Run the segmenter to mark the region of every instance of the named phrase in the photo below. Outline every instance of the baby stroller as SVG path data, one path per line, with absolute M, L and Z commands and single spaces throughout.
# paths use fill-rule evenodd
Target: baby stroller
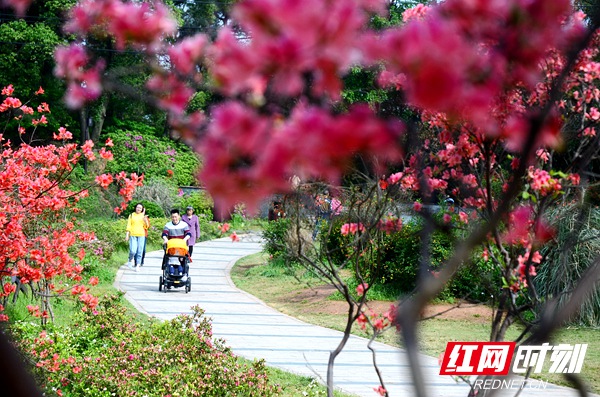
M 191 261 L 186 242 L 181 239 L 172 239 L 167 242 L 165 252 L 162 263 L 162 269 L 163 273 L 159 280 L 159 291 L 163 291 L 166 293 L 168 289 L 185 287 L 186 294 L 191 290 L 191 279 L 189 276 L 189 263 Z

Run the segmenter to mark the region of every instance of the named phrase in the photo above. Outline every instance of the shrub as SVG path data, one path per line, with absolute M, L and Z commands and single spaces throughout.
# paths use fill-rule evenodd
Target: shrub
M 459 269 L 447 287 L 453 297 L 458 298 L 462 298 L 476 302 L 489 302 L 493 295 L 497 295 L 499 289 L 502 284 L 500 270 L 494 266 L 493 261 L 484 259 L 480 248 L 474 252 L 472 261 Z
M 199 160 L 189 147 L 181 143 L 175 142 L 166 137 L 158 137 L 155 130 L 151 127 L 135 123 L 128 122 L 127 126 L 123 123 L 117 128 L 113 127 L 108 129 L 106 136 L 111 138 L 114 144 L 112 150 L 114 157 L 114 161 L 108 163 L 106 170 L 110 172 L 117 172 L 124 171 L 128 173 L 133 172 L 140 174 L 144 174 L 147 179 L 153 179 L 158 178 L 163 179 L 174 186 L 189 186 L 198 184 L 195 176 L 200 164 Z
M 347 238 L 341 234 L 341 226 L 348 221 L 345 217 L 334 217 L 331 221 L 331 231 L 327 233 L 330 227 L 330 225 L 324 222 L 320 225 L 323 229 L 318 232 L 319 239 L 325 248 L 329 259 L 337 267 L 343 266 L 350 254 L 350 247 L 347 243 Z
M 115 250 L 128 251 L 129 247 L 125 240 L 125 236 L 127 219 L 117 219 L 109 222 L 105 220 L 98 220 L 81 223 L 80 228 L 85 231 L 94 232 L 102 247 L 111 247 L 111 252 Z M 147 246 L 161 247 L 162 243 L 161 233 L 164 226 L 168 220 L 163 217 L 161 218 L 150 218 L 150 228 L 148 231 Z
M 413 290 L 415 286 L 420 262 L 420 234 L 421 227 L 419 224 L 410 222 L 405 225 L 398 231 L 382 237 L 378 250 L 378 260 L 379 264 L 366 266 L 369 270 L 364 271 L 364 276 L 372 283 L 378 283 L 384 285 L 391 285 L 400 292 L 409 292 Z
M 132 213 L 135 212 L 135 208 L 138 203 L 141 203 L 144 207 L 146 211 L 146 215 L 152 218 L 161 218 L 166 215 L 161 207 L 157 204 L 151 201 L 145 200 L 141 200 L 139 201 L 135 200 L 130 202 L 125 210 L 123 211 L 122 216 L 126 218 Z
M 355 283 L 361 277 L 375 289 L 388 296 L 392 293 L 396 297 L 401 294 L 412 292 L 415 288 L 422 256 L 421 247 L 421 237 L 422 225 L 420 221 L 413 220 L 404 223 L 401 229 L 389 234 L 374 232 L 376 233 L 370 241 L 368 250 L 349 266 L 354 274 Z M 480 255 L 476 255 L 477 259 L 459 270 L 443 292 L 438 297 L 442 299 L 463 298 L 479 301 L 487 301 L 494 290 L 494 285 L 499 285 L 499 273 L 495 272 L 491 263 L 483 261 Z M 331 232 L 323 235 L 323 243 L 327 248 L 327 256 L 338 266 L 342 265 L 350 256 L 354 248 L 351 242 L 356 236 L 343 236 L 340 232 L 341 226 L 349 220 L 341 217 L 333 220 Z M 430 271 L 435 271 L 453 252 L 456 231 L 449 233 L 437 231 L 431 235 L 429 266 Z
M 137 201 L 151 202 L 159 206 L 163 212 L 161 216 L 167 216 L 170 212 L 170 210 L 176 207 L 178 203 L 178 189 L 174 186 L 163 179 L 159 178 L 145 179 L 144 185 L 136 189 L 134 196 L 134 202 Z
M 200 237 L 199 241 L 204 241 L 213 239 L 223 237 L 223 234 L 219 228 L 222 225 L 218 222 L 210 221 L 207 217 L 199 216 L 200 233 Z
M 539 295 L 549 298 L 557 298 L 560 306 L 570 300 L 570 293 L 580 280 L 582 275 L 593 262 L 600 250 L 600 239 L 598 239 L 598 231 L 600 227 L 600 210 L 593 208 L 588 211 L 582 219 L 578 219 L 579 213 L 574 204 L 550 210 L 548 216 L 556 231 L 557 244 L 547 247 L 541 252 L 545 259 L 537 269 L 537 275 L 534 279 L 534 284 Z M 572 320 L 575 323 L 590 326 L 600 326 L 600 289 L 595 289 Z
M 184 195 L 181 199 L 180 207 L 183 212 L 187 206 L 192 206 L 199 217 L 204 216 L 206 219 L 211 220 L 213 219 L 213 208 L 214 204 L 212 199 L 206 191 L 198 191 L 200 192 L 195 192 L 188 195 Z
M 265 227 L 263 232 L 264 246 L 263 250 L 274 258 L 285 257 L 288 249 L 286 237 L 291 224 L 289 219 L 278 219 L 280 220 L 268 222 Z
M 143 327 L 130 321 L 123 306 L 118 303 L 118 297 L 104 297 L 99 305 L 97 313 L 83 313 L 70 328 L 51 327 L 45 332 L 29 323 L 17 323 L 13 327 L 22 350 L 27 353 L 35 364 L 32 369 L 37 375 L 46 393 L 53 395 L 58 394 L 65 397 L 88 396 L 165 395 L 216 396 L 278 396 L 278 389 L 270 385 L 264 362 L 259 361 L 249 365 L 240 364 L 229 348 L 219 340 L 213 340 L 210 322 L 203 316 L 203 310 L 196 306 L 193 315 L 181 316 L 167 322 L 153 322 L 149 327 Z

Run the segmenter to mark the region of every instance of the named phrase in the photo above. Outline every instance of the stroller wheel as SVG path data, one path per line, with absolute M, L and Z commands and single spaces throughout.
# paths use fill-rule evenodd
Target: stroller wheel
M 160 276 L 159 281 L 159 291 L 162 291 L 163 287 L 163 278 L 164 277 Z
M 189 293 L 191 290 L 191 280 L 189 277 L 186 282 L 186 286 L 185 287 L 186 293 Z

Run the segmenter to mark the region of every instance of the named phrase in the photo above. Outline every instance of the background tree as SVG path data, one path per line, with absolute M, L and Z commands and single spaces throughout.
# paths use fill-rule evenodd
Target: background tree
M 230 13 L 232 5 L 236 3 L 236 0 L 217 0 L 198 2 L 191 0 L 177 0 L 173 1 L 174 5 L 180 13 L 183 22 L 179 30 L 180 37 L 185 37 L 192 36 L 198 33 L 204 33 L 215 39 L 220 26 L 221 27 L 230 25 L 231 21 Z
M 60 99 L 64 94 L 65 84 L 53 76 L 54 60 L 53 56 L 55 47 L 64 43 L 66 38 L 62 31 L 62 26 L 65 20 L 65 10 L 75 4 L 75 0 L 59 1 L 52 0 L 45 2 L 39 2 L 30 8 L 28 14 L 25 18 L 19 18 L 7 8 L 0 9 L 0 76 L 0 80 L 4 86 L 12 84 L 19 93 L 25 98 L 31 97 L 40 87 L 44 87 L 46 101 L 53 104 L 53 117 L 47 126 L 39 126 L 34 139 L 44 142 L 51 140 L 53 132 L 60 128 L 59 120 L 66 126 L 75 130 L 78 126 L 77 113 L 66 108 Z M 20 141 L 15 129 L 7 129 L 5 137 Z M 25 136 L 26 141 L 32 137 Z M 28 72 L 24 74 L 24 66 Z

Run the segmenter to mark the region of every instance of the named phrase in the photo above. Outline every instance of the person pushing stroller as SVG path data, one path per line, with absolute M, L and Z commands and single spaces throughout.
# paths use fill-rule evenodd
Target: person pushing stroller
M 171 221 L 167 223 L 163 229 L 162 236 L 164 245 L 165 253 L 169 244 L 169 240 L 178 239 L 175 243 L 183 242 L 183 245 L 186 249 L 187 254 L 187 241 L 191 238 L 191 234 L 189 226 L 187 223 L 182 221 L 180 213 L 178 209 L 173 209 L 171 212 Z M 164 261 L 169 261 L 169 274 L 182 275 L 184 270 L 184 265 L 178 259 L 176 256 L 171 256 L 165 255 L 163 262 L 163 266 L 165 265 Z

